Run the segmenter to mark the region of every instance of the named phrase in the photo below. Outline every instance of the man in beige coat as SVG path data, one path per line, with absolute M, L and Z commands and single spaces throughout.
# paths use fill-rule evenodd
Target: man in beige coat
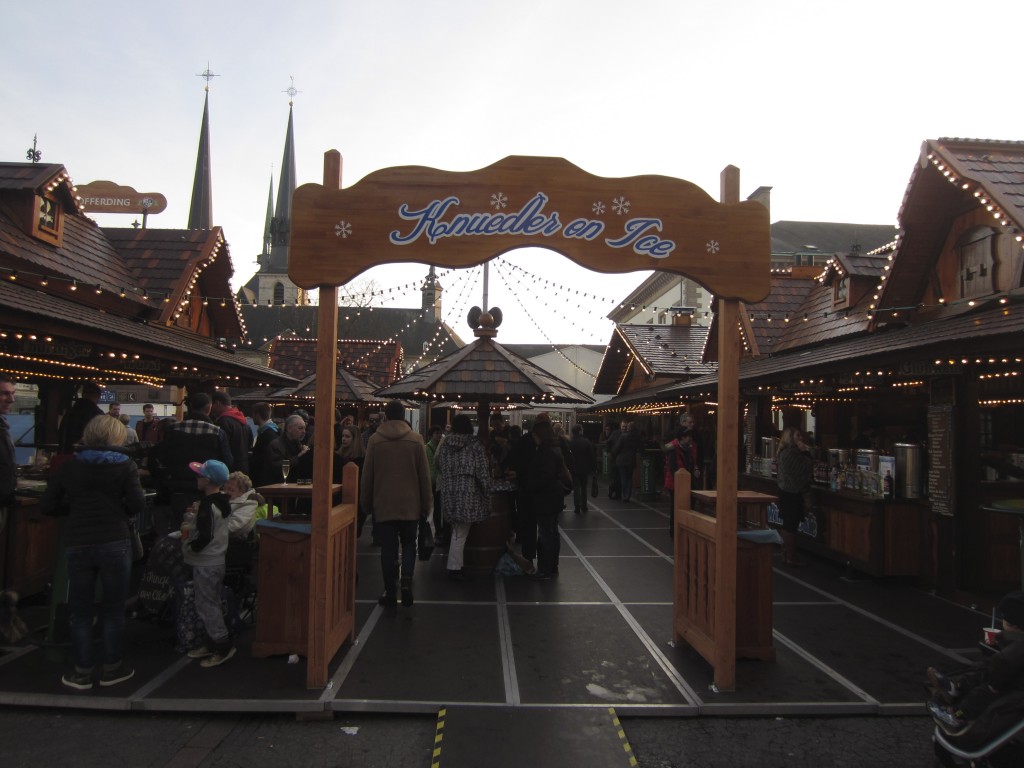
M 381 562 L 385 591 L 378 601 L 383 607 L 397 606 L 397 583 L 399 572 L 398 549 L 401 541 L 401 596 L 404 607 L 413 605 L 412 581 L 415 564 L 418 526 L 420 518 L 428 518 L 432 511 L 432 487 L 423 439 L 404 419 L 405 409 L 401 401 L 393 400 L 386 405 L 384 412 L 385 421 L 370 438 L 366 448 L 360 487 L 360 503 L 364 514 L 373 516 L 376 535 L 381 543 Z

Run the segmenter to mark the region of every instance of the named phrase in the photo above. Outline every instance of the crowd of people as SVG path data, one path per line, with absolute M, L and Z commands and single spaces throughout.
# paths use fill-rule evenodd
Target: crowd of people
M 117 403 L 102 411 L 99 386 L 87 383 L 60 423 L 60 446 L 42 504 L 47 513 L 68 516 L 69 596 L 74 669 L 63 676 L 64 685 L 81 690 L 120 683 L 135 674 L 123 657 L 124 620 L 137 519 L 145 505 L 144 486 L 151 490 L 154 540 L 149 546 L 138 610 L 156 615 L 172 605 L 179 649 L 206 667 L 218 666 L 234 656 L 233 622 L 224 616 L 225 561 L 236 542 L 255 542 L 257 519 L 274 514 L 256 488 L 313 477 L 313 420 L 301 409 L 275 420 L 269 405 L 257 402 L 246 417 L 223 391 L 191 393 L 182 419 L 160 418 L 150 403 L 132 429 Z M 509 542 L 523 571 L 541 581 L 557 577 L 560 547 L 558 519 L 571 496 L 574 514 L 585 515 L 597 490 L 596 475 L 602 449 L 616 470 L 611 497 L 630 500 L 637 455 L 646 443 L 628 421 L 592 442 L 579 424 L 569 434 L 542 413 L 525 432 L 496 413 L 479 433 L 468 415 L 458 414 L 447 426 L 431 425 L 425 439 L 407 422 L 404 403 L 395 400 L 358 422 L 335 412 L 332 469 L 336 483 L 350 461 L 360 469 L 358 533 L 369 523 L 374 545 L 379 546 L 384 590 L 378 601 L 383 607 L 413 606 L 413 577 L 422 527 L 430 527 L 436 546 L 445 554 L 448 579 L 466 580 L 465 555 L 471 529 L 492 516 L 492 495 L 503 492 L 508 500 Z M 676 465 L 696 470 L 696 450 L 685 425 L 665 448 L 667 484 Z M 103 635 L 102 658 L 93 659 L 94 594 L 97 580 L 103 587 L 99 611 Z

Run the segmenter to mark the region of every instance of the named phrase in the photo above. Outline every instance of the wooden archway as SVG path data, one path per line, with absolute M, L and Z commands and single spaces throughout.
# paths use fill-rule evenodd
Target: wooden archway
M 736 510 L 739 419 L 738 364 L 739 360 L 738 301 L 757 302 L 768 296 L 770 276 L 770 230 L 768 209 L 756 202 L 739 200 L 739 170 L 731 166 L 722 171 L 720 203 L 691 182 L 663 176 L 604 178 L 591 175 L 561 158 L 510 157 L 478 171 L 459 173 L 421 167 L 395 167 L 374 172 L 347 189 L 341 189 L 341 155 L 332 149 L 325 154 L 323 185 L 305 184 L 293 196 L 289 276 L 300 288 L 319 289 L 316 402 L 320 413 L 333 413 L 336 371 L 338 288 L 371 267 L 386 263 L 416 262 L 451 268 L 474 266 L 510 250 L 534 246 L 549 248 L 594 272 L 617 273 L 655 269 L 687 276 L 711 291 L 719 300 L 719 371 L 718 510 Z M 318 429 L 315 434 L 314 485 L 311 547 L 307 686 L 323 687 L 331 658 L 354 630 L 339 629 L 339 606 L 354 602 L 354 595 L 334 594 L 340 588 L 354 590 L 354 580 L 338 581 L 340 562 L 354 562 L 354 539 L 339 538 L 330 496 L 332 429 Z M 736 515 L 719 513 L 716 532 L 714 650 L 711 659 L 717 685 L 725 691 L 735 687 Z

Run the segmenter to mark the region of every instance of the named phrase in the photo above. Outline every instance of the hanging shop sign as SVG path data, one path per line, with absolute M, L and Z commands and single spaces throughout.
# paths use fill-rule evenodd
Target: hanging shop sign
M 588 269 L 608 273 L 655 269 L 687 275 L 719 297 L 755 302 L 768 296 L 770 277 L 770 226 L 768 209 L 754 201 L 720 204 L 691 182 L 662 176 L 607 178 L 593 176 L 561 158 L 511 157 L 475 172 L 459 173 L 421 167 L 397 167 L 374 172 L 347 189 L 331 189 L 311 183 L 297 188 L 293 197 L 289 277 L 303 289 L 348 282 L 370 266 L 392 262 L 417 262 L 452 268 L 474 266 L 498 254 L 522 247 L 544 247 L 558 252 Z
M 77 186 L 77 192 L 87 213 L 159 214 L 166 209 L 167 201 L 163 194 L 152 192 L 139 192 L 131 187 L 116 184 L 110 181 L 100 180 Z

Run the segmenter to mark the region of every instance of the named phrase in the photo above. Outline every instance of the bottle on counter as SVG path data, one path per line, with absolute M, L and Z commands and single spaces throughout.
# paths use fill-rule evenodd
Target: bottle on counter
M 887 470 L 882 482 L 883 490 L 883 497 L 886 499 L 893 499 L 893 479 L 890 470 Z

